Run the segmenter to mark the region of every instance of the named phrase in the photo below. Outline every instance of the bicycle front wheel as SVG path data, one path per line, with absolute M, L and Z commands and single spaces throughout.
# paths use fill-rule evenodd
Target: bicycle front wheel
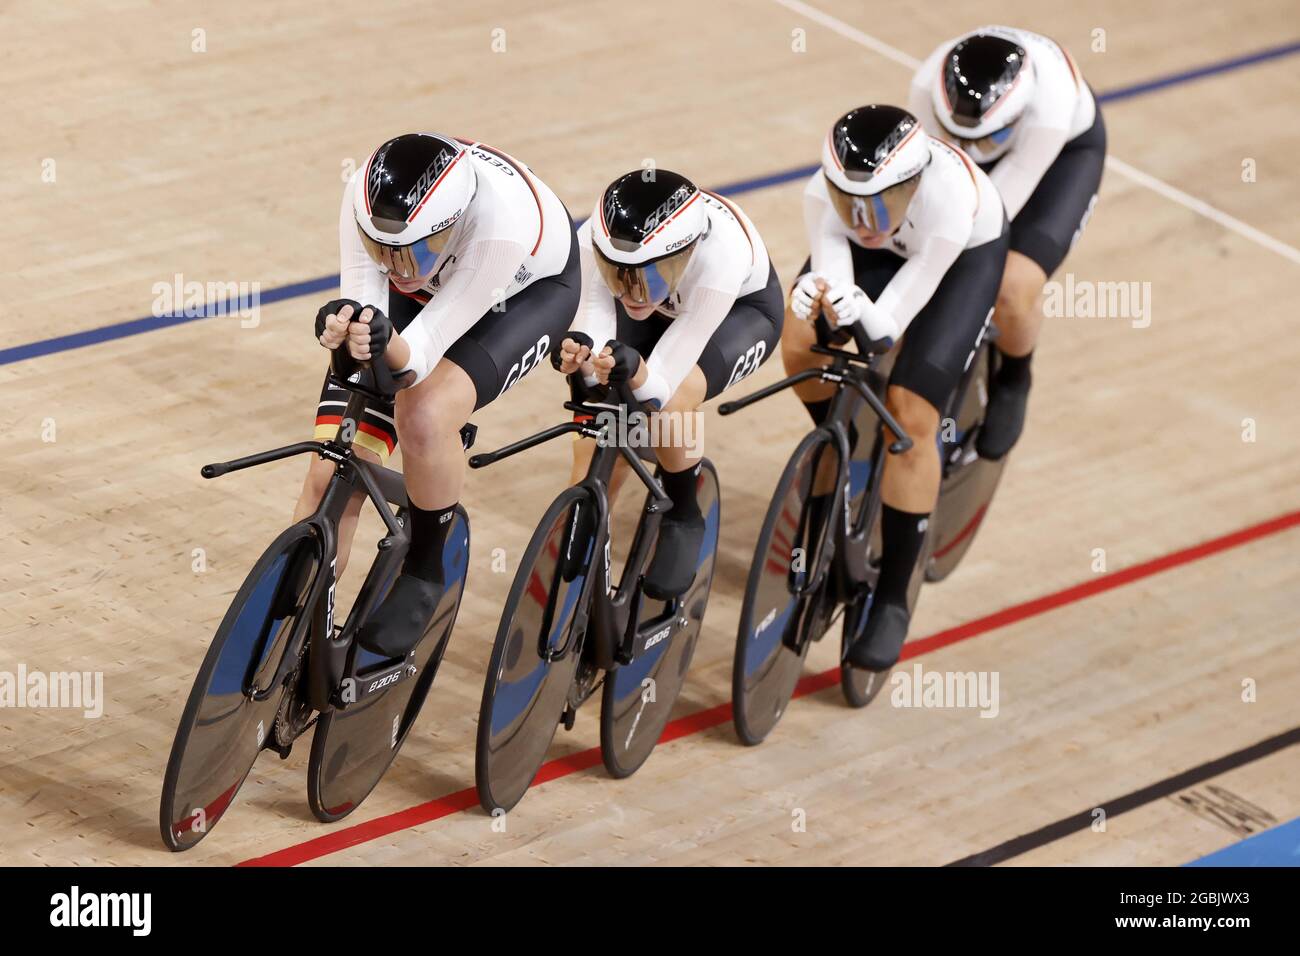
M 565 490 L 549 507 L 525 551 L 504 607 L 485 680 L 477 733 L 475 775 L 480 804 L 490 813 L 509 810 L 523 797 L 542 764 L 563 713 L 579 659 L 583 634 L 575 633 L 575 616 L 590 572 L 597 533 L 595 500 L 585 488 L 573 487 Z
M 267 686 L 291 646 L 297 623 L 320 568 L 320 544 L 311 526 L 303 522 L 282 533 L 256 563 L 236 595 L 217 630 L 196 677 L 180 721 L 166 769 L 160 807 L 160 825 L 163 842 L 174 851 L 189 849 L 206 836 L 230 807 L 260 752 L 269 742 L 280 705 L 293 688 Z
M 762 742 L 780 719 L 798 684 L 808 647 L 821 633 L 811 633 L 825 616 L 820 610 L 825 585 L 807 591 L 810 578 L 819 571 L 825 549 L 833 545 L 835 521 L 840 516 L 839 475 L 842 469 L 839 445 L 832 433 L 818 428 L 801 440 L 781 476 L 760 532 L 742 606 L 733 667 L 733 720 L 738 736 L 747 746 Z

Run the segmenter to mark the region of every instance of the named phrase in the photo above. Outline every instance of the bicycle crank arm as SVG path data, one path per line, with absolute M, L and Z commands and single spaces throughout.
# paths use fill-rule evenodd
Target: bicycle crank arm
M 386 666 L 365 676 L 353 675 L 350 679 L 355 690 L 349 695 L 344 689 L 348 683 L 348 679 L 335 691 L 331 702 L 339 710 L 345 709 L 414 677 L 419 669 L 406 661 L 401 661 Z
M 625 647 L 620 649 L 618 659 L 620 664 L 629 664 L 657 645 L 673 637 L 688 624 L 688 619 L 683 612 L 682 598 L 678 597 L 671 600 L 663 613 L 648 621 L 641 628 L 636 628 L 634 623 L 629 629 Z M 635 616 L 631 620 L 635 622 Z

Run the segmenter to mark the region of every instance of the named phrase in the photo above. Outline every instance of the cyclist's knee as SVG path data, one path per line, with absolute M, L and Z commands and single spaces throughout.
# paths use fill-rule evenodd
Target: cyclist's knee
M 440 454 L 451 441 L 459 442 L 459 431 L 473 412 L 475 395 L 473 384 L 461 370 L 455 369 L 458 376 L 437 376 L 437 369 L 430 379 L 411 391 L 400 394 L 396 409 L 397 430 L 405 455 L 423 457 Z
M 1009 254 L 997 298 L 996 311 L 1001 318 L 1015 322 L 1022 320 L 1030 315 L 1046 280 L 1045 275 L 1036 263 L 1024 256 L 1013 252 Z
M 661 412 L 676 413 L 685 413 L 697 410 L 703 402 L 707 391 L 707 383 L 705 375 L 698 367 L 693 368 L 687 377 L 673 394 L 667 403 L 662 407 Z
M 443 444 L 450 429 L 444 420 L 448 416 L 434 405 L 419 405 L 399 412 L 396 418 L 401 444 L 407 456 L 422 457 L 432 454 Z
M 913 448 L 933 448 L 939 425 L 939 414 L 936 408 L 926 399 L 914 392 L 898 386 L 889 386 L 886 405 L 891 414 L 913 442 Z

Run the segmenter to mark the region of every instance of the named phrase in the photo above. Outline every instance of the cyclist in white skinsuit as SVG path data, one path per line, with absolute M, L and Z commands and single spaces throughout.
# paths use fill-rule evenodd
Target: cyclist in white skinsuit
M 1048 278 L 1056 271 L 1091 216 L 1103 172 L 1106 148 L 1105 126 L 1094 96 L 1068 52 L 1050 38 L 1024 30 L 990 25 L 938 46 L 919 68 L 912 81 L 909 107 L 930 133 L 957 144 L 985 169 L 1001 194 L 1011 221 L 1011 246 L 994 319 L 999 331 L 1000 368 L 994 380 L 986 422 L 978 440 L 982 456 L 998 460 L 1010 450 L 1022 432 L 1030 383 L 1030 363 L 1043 318 L 1036 302 Z
M 804 190 L 804 218 L 811 253 L 793 289 L 781 347 L 787 374 L 822 366 L 825 359 L 810 350 L 816 341 L 838 343 L 849 337 L 843 327 L 859 322 L 871 340 L 898 344 L 885 404 L 913 442 L 911 450 L 887 458 L 881 478 L 881 574 L 847 657 L 852 666 L 884 670 L 898 661 L 910 620 L 908 595 L 940 484 L 941 466 L 936 444 L 941 414 L 984 334 L 994 306 L 1008 246 L 1008 229 L 1002 201 L 990 180 L 962 151 L 926 134 L 915 116 L 895 106 L 869 105 L 849 112 L 835 122 L 823 144 L 821 167 Z M 794 387 L 816 424 L 829 414 L 835 386 L 812 379 Z M 832 489 L 816 488 L 809 509 L 824 507 Z
M 780 335 L 783 309 L 780 286 L 761 237 L 745 213 L 729 200 L 696 188 L 688 179 L 666 170 L 657 170 L 649 181 L 641 170 L 620 177 L 606 190 L 591 219 L 577 231 L 584 285 L 578 317 L 561 350 L 559 368 L 566 373 L 582 368 L 589 384 L 629 380 L 635 396 L 650 408 L 686 415 L 753 372 L 773 353 Z M 648 596 L 667 599 L 689 587 L 705 527 L 696 497 L 700 449 L 669 441 L 682 435 L 679 429 L 652 430 L 663 483 L 674 504 L 661 523 L 659 542 L 644 585 Z M 590 440 L 575 444 L 574 480 L 584 475 L 592 452 Z
M 886 249 L 904 260 L 874 302 L 863 295 L 847 302 L 845 320 L 863 318 L 873 339 L 888 338 L 898 340 L 930 298 L 961 252 L 998 239 L 1004 228 L 1004 207 L 993 184 L 958 150 L 937 139 L 928 138 L 929 162 L 899 227 L 881 240 L 866 240 L 838 214 L 832 202 L 826 177 L 820 171 L 808 180 L 803 196 L 805 226 L 810 248 L 811 269 L 833 289 L 856 285 L 853 249 Z
M 488 146 L 434 134 L 405 134 L 381 145 L 346 185 L 340 217 L 341 297 L 322 307 L 317 317 L 317 338 L 329 349 L 344 347 L 354 361 L 385 361 L 403 387 L 392 404 L 372 406 L 359 424 L 354 443 L 359 453 L 384 462 L 401 435 L 412 541 L 402 569 L 388 596 L 359 632 L 357 641 L 369 650 L 392 657 L 404 656 L 418 641 L 443 592 L 442 554 L 466 468 L 459 432 L 474 411 L 495 399 L 541 361 L 569 326 L 579 303 L 581 280 L 573 224 L 561 200 L 522 163 Z M 333 439 L 349 394 L 326 381 L 318 411 L 316 438 Z M 313 462 L 295 514 L 300 518 L 315 509 L 333 470 L 331 461 Z M 361 502 L 355 496 L 340 524 L 340 572 L 349 548 Z
M 453 228 L 434 272 L 407 280 L 386 272 L 369 254 L 357 226 L 357 208 L 365 199 L 357 188 L 367 169 L 359 169 L 349 181 L 340 213 L 341 286 L 343 297 L 386 308 L 394 294 L 411 297 L 421 306 L 400 334 L 411 350 L 408 364 L 399 372 L 414 372 L 413 385 L 423 381 L 446 352 L 481 320 L 490 309 L 544 278 L 562 274 L 572 251 L 573 229 L 566 209 L 555 193 L 518 161 L 484 144 L 459 142 L 475 172 L 476 192 Z M 479 407 L 496 397 L 496 393 L 484 395 Z

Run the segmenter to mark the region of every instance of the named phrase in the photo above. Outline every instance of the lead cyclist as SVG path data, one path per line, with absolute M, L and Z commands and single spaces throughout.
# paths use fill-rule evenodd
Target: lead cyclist
M 990 25 L 939 46 L 919 68 L 912 82 L 909 105 L 929 133 L 959 146 L 985 170 L 1003 198 L 1011 224 L 1010 248 L 994 316 L 1001 360 L 977 448 L 982 457 L 996 461 L 1011 451 L 1023 429 L 1031 380 L 1030 363 L 1044 317 L 1037 301 L 1049 277 L 1055 272 L 1081 234 L 1094 208 L 1106 157 L 1106 131 L 1096 99 L 1068 52 L 1049 38 L 1024 30 Z
M 341 296 L 320 308 L 315 335 L 327 349 L 345 348 L 354 361 L 385 361 L 402 387 L 393 404 L 369 406 L 355 434 L 354 449 L 370 462 L 385 463 L 401 436 L 411 541 L 402 569 L 386 599 L 359 631 L 358 643 L 377 654 L 401 658 L 419 641 L 444 591 L 442 552 L 466 471 L 460 431 L 471 415 L 509 389 L 542 360 L 569 326 L 579 304 L 581 280 L 574 226 L 563 203 L 528 167 L 506 154 L 483 144 L 430 133 L 407 133 L 383 143 L 347 182 L 339 220 Z M 297 521 L 315 510 L 335 468 L 329 460 L 313 458 L 294 514 Z M 330 385 L 327 377 L 318 408 L 315 438 L 333 439 L 349 394 Z M 339 527 L 339 574 L 345 565 L 364 495 L 355 494 Z

